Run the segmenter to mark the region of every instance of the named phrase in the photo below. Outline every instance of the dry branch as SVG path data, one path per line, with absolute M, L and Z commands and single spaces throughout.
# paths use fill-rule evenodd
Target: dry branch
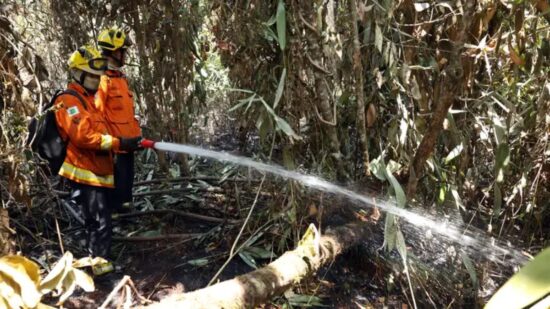
M 193 233 L 189 234 L 168 234 L 156 236 L 140 236 L 118 237 L 116 236 L 112 237 L 112 241 L 129 242 L 138 242 L 157 241 L 175 239 L 188 239 L 190 240 L 203 235 L 205 235 L 201 233 Z
M 252 308 L 257 305 L 268 301 L 275 296 L 279 295 L 306 277 L 314 273 L 323 265 L 332 260 L 346 249 L 365 239 L 371 234 L 369 225 L 363 224 L 351 224 L 328 230 L 326 234 L 321 237 L 315 232 L 316 238 L 308 231 L 296 249 L 287 252 L 269 265 L 257 270 L 194 292 L 171 295 L 160 302 L 146 307 L 152 309 L 175 308 L 206 308 L 210 309 L 217 308 Z
M 147 215 L 160 215 L 171 214 L 192 219 L 200 220 L 202 221 L 216 223 L 222 223 L 237 224 L 242 221 L 237 220 L 225 219 L 196 214 L 172 209 L 157 209 L 159 210 L 142 211 L 123 214 L 114 215 L 113 219 L 117 219 L 128 218 Z
M 136 182 L 135 181 L 134 186 L 139 186 L 167 182 L 174 182 L 197 181 L 199 180 L 204 181 L 214 181 L 221 182 L 222 178 L 215 176 L 195 176 L 193 177 L 185 177 L 169 178 L 155 179 Z M 222 182 L 259 182 L 259 180 L 255 179 L 230 178 L 227 178 Z

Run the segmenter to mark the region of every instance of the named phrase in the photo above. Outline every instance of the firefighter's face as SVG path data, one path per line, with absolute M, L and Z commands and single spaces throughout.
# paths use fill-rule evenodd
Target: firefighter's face
M 126 49 L 122 48 L 120 48 L 112 52 L 112 57 L 116 59 L 120 62 L 121 65 L 124 65 L 126 56 Z

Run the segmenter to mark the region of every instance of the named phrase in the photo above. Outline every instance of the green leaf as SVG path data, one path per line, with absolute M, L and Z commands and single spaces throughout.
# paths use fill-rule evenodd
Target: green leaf
M 253 95 L 246 99 L 240 100 L 238 101 L 241 102 L 237 104 L 232 107 L 228 110 L 228 112 L 232 112 L 242 107 L 247 104 L 248 104 L 247 109 L 254 100 L 256 96 L 256 94 L 253 94 Z
M 506 141 L 506 130 L 499 117 L 495 114 L 494 115 L 492 119 L 494 131 L 495 139 L 495 140 L 498 146 Z
M 476 270 L 471 260 L 465 252 L 461 251 L 460 254 L 461 257 L 464 265 L 469 274 L 471 280 L 475 291 L 476 290 L 477 290 L 478 285 L 478 281 L 477 277 Z
M 159 228 L 160 229 L 150 230 L 146 231 L 141 234 L 140 236 L 145 237 L 151 237 L 160 236 L 161 234 L 161 229 Z
M 276 109 L 281 98 L 283 93 L 284 89 L 286 74 L 286 68 L 284 68 L 279 81 L 278 87 L 276 93 L 275 100 L 273 104 L 273 109 Z
M 383 35 L 381 29 L 378 24 L 376 24 L 375 29 L 375 45 L 379 52 L 382 53 L 383 51 Z
M 438 203 L 442 204 L 445 200 L 446 195 L 447 191 L 447 185 L 444 183 L 443 183 L 440 188 L 438 198 Z
M 267 134 L 271 131 L 272 127 L 272 123 L 270 118 L 266 115 L 265 111 L 262 111 L 256 123 L 257 129 L 258 127 L 260 140 L 261 141 L 263 142 L 267 140 Z
M 397 230 L 396 237 L 396 247 L 403 260 L 404 264 L 406 264 L 407 256 L 407 251 L 406 244 L 405 242 L 403 233 L 399 230 Z
M 494 187 L 494 196 L 493 215 L 494 217 L 498 217 L 499 216 L 501 212 L 502 200 L 502 195 L 499 184 L 495 182 Z
M 297 135 L 296 134 L 288 123 L 283 119 L 279 117 L 275 117 L 277 128 L 283 131 L 287 136 L 297 139 L 299 139 L 299 136 Z
M 294 294 L 286 297 L 289 303 L 293 306 L 302 307 L 300 308 L 317 307 L 327 307 L 322 304 L 322 299 L 316 296 L 312 295 L 306 295 Z
M 406 205 L 406 196 L 400 184 L 394 176 L 393 177 L 392 170 L 398 169 L 400 165 L 398 163 L 390 161 L 391 162 L 387 165 L 382 161 L 382 156 L 379 157 L 371 161 L 369 166 L 371 170 L 378 179 L 383 180 L 388 180 L 390 183 L 394 191 L 398 206 L 402 208 Z
M 386 180 L 385 171 L 385 166 L 381 159 L 381 155 L 371 161 L 369 164 L 369 167 L 371 171 L 378 179 L 382 181 Z
M 272 115 L 273 118 L 277 118 L 278 117 L 277 115 L 270 105 L 262 99 L 261 101 L 268 113 Z
M 228 91 L 237 92 L 241 92 L 251 94 L 255 94 L 255 92 L 250 90 L 237 88 L 229 88 Z
M 209 262 L 209 260 L 205 258 L 198 258 L 200 259 L 196 259 L 188 261 L 187 263 L 193 266 L 195 266 L 199 267 L 207 265 Z
M 510 161 L 510 149 L 507 143 L 503 143 L 498 145 L 495 155 L 495 165 L 496 181 L 501 184 L 504 180 L 504 172 Z
M 259 247 L 247 247 L 243 249 L 243 250 L 251 256 L 255 258 L 264 259 L 269 259 L 273 257 L 274 257 L 272 251 Z
M 455 202 L 455 206 L 456 204 L 457 208 L 460 208 L 465 209 L 459 194 L 456 187 L 455 186 L 451 186 L 451 190 L 450 190 Z
M 405 207 L 406 203 L 406 196 L 402 187 L 395 177 L 393 175 L 390 170 L 386 167 L 386 178 L 388 179 L 394 190 L 395 195 L 397 202 L 397 206 L 403 208 Z
M 494 294 L 485 307 L 485 309 L 508 308 L 526 308 L 550 293 L 550 248 L 547 248 L 537 255 L 533 260 L 529 262 L 513 276 Z
M 265 25 L 269 27 L 275 24 L 276 20 L 276 17 L 278 16 L 274 15 L 268 20 L 268 21 L 264 23 Z
M 395 216 L 392 214 L 387 214 L 386 216 L 384 230 L 384 242 L 383 246 L 387 249 L 388 252 L 393 250 L 396 246 L 397 236 L 397 228 L 395 220 Z
M 255 269 L 257 269 L 258 268 L 256 262 L 252 256 L 248 253 L 244 251 L 240 251 L 242 252 L 239 252 L 239 255 L 244 262 L 251 267 Z
M 451 151 L 444 160 L 444 163 L 447 164 L 454 159 L 460 155 L 460 154 L 463 150 L 463 144 L 461 143 L 452 150 Z
M 276 16 L 276 20 L 277 33 L 279 45 L 282 51 L 284 51 L 286 47 L 286 12 L 285 7 L 284 0 L 279 0 Z

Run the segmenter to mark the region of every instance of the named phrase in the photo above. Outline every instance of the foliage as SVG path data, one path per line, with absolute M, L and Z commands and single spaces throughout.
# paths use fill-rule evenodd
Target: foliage
M 8 255 L 0 258 L 0 308 L 52 308 L 40 302 L 42 297 L 47 294 L 51 293 L 59 297 L 58 305 L 62 305 L 66 299 L 74 293 L 76 287 L 79 286 L 86 292 L 91 292 L 95 289 L 93 279 L 87 274 L 78 268 L 89 266 L 104 262 L 100 259 L 95 259 L 85 258 L 74 261 L 71 252 L 66 252 L 64 256 L 59 260 L 46 277 L 43 280 L 40 275 L 40 269 L 38 265 L 32 261 L 22 256 L 14 255 Z
M 550 249 L 547 248 L 536 256 L 535 258 L 523 267 L 499 289 L 487 304 L 485 308 L 487 309 L 508 307 L 511 308 L 522 308 L 529 307 L 546 297 L 550 291 L 550 279 L 548 275 L 550 272 Z
M 0 114 L 0 162 L 2 207 L 22 217 L 40 205 L 53 205 L 50 199 L 40 200 L 31 194 L 31 187 L 42 183 L 43 178 L 24 146 L 26 120 L 47 100 L 49 90 L 64 86 L 66 74 L 62 64 L 75 47 L 93 39 L 100 28 L 116 24 L 126 27 L 135 43 L 126 69 L 135 96 L 145 136 L 159 141 L 210 143 L 210 137 L 201 140 L 197 132 L 213 135 L 220 132 L 239 140 L 242 149 L 251 151 L 258 158 L 271 158 L 287 167 L 305 170 L 344 183 L 352 182 L 361 190 L 368 186 L 396 200 L 399 207 L 416 207 L 451 216 L 488 232 L 496 238 L 513 236 L 535 247 L 546 246 L 550 214 L 550 147 L 549 18 L 547 1 L 480 0 L 476 1 L 337 1 L 259 0 L 245 1 L 133 1 L 119 2 L 82 0 L 69 6 L 63 1 L 8 1 L 0 5 Z M 270 209 L 254 218 L 260 222 L 267 217 L 277 222 L 276 248 L 283 251 L 290 239 L 296 241 L 310 218 L 304 205 L 311 204 L 305 189 L 292 182 L 283 187 L 277 183 Z M 201 161 L 159 154 L 153 164 L 148 158 L 143 166 L 148 181 L 159 174 L 187 174 Z M 385 216 L 385 245 L 408 257 L 406 235 L 394 215 Z M 462 261 L 475 286 L 487 278 L 465 255 Z M 252 264 L 269 254 L 250 245 L 240 256 Z M 4 215 L 0 231 L 0 239 L 13 237 Z M 160 205 L 147 198 L 136 202 L 150 210 Z M 180 165 L 171 167 L 166 159 L 176 161 Z

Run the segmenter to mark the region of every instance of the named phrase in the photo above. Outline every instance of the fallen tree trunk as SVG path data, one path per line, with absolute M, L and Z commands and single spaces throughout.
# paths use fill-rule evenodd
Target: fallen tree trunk
M 365 223 L 355 223 L 328 230 L 326 234 L 321 237 L 313 225 L 309 227 L 296 249 L 287 252 L 270 264 L 260 269 L 214 285 L 192 292 L 172 295 L 155 304 L 145 307 L 151 309 L 178 308 L 222 308 L 226 309 L 233 308 L 251 308 L 268 301 L 275 296 L 279 295 L 306 277 L 314 273 L 323 265 L 332 260 L 346 249 L 365 239 L 370 234 L 370 225 Z

